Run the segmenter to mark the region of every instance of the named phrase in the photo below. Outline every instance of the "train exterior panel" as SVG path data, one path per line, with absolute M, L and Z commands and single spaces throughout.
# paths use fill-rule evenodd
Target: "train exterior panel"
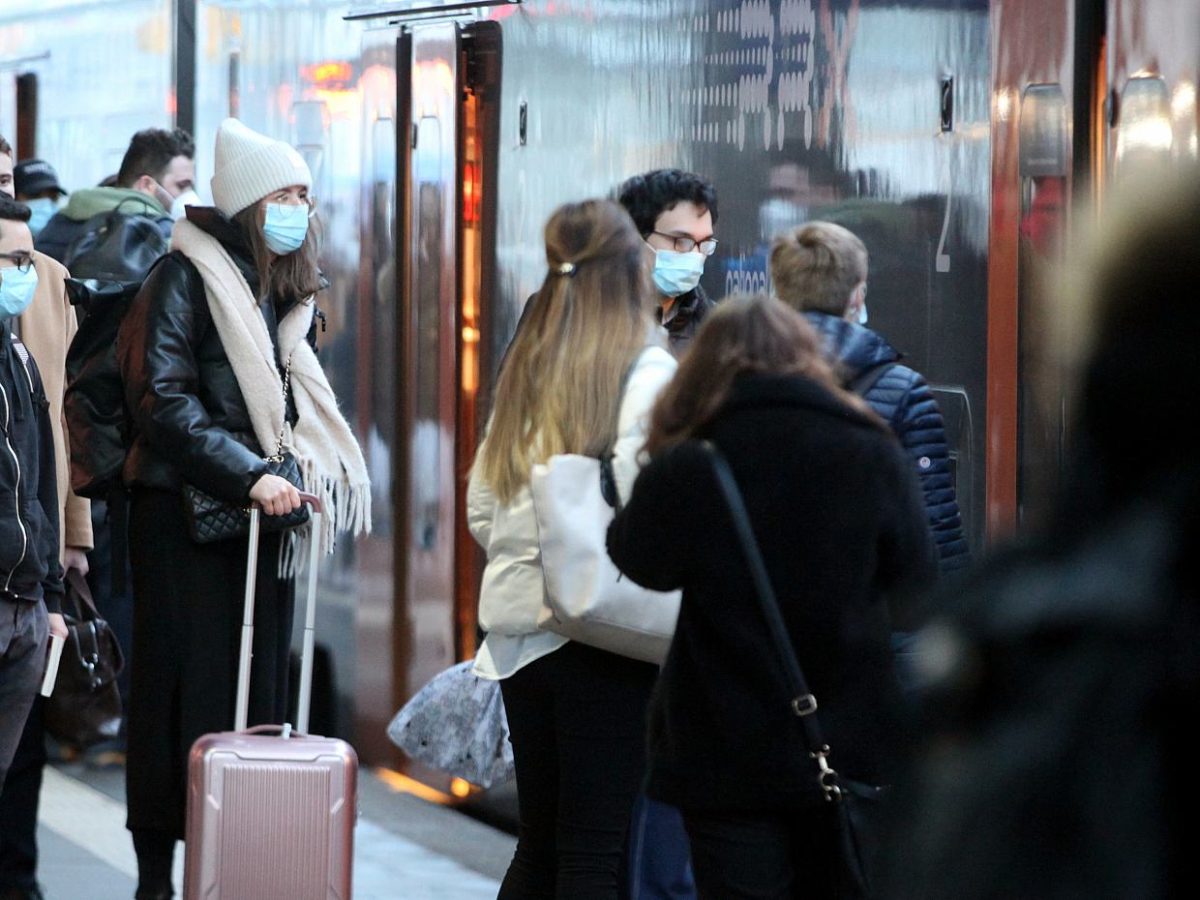
M 1101 195 L 1106 178 L 1131 158 L 1195 159 L 1199 0 L 1053 0 L 541 0 L 472 6 L 423 0 L 182 0 L 9 0 L 0 16 L 0 129 L 57 166 L 69 188 L 91 184 L 111 172 L 132 130 L 177 121 L 197 134 L 200 192 L 211 176 L 211 136 L 227 114 L 296 145 L 313 168 L 325 234 L 322 359 L 365 450 L 374 483 L 372 536 L 341 547 L 322 570 L 320 631 L 330 639 L 345 716 L 334 728 L 352 737 L 365 762 L 400 763 L 383 735 L 390 714 L 435 672 L 474 651 L 479 554 L 463 528 L 462 484 L 489 407 L 492 378 L 524 304 L 544 276 L 542 226 L 561 202 L 609 193 L 630 174 L 661 166 L 693 169 L 713 178 L 719 193 L 718 251 L 702 282 L 711 295 L 770 289 L 766 250 L 778 231 L 811 218 L 833 219 L 861 234 L 871 254 L 869 318 L 933 384 L 945 413 L 964 525 L 974 550 L 1018 527 L 1062 448 L 1065 406 L 1033 340 L 1056 307 L 1034 277 L 1059 252 L 1072 198 Z M 70 93 L 85 80 L 87 103 Z

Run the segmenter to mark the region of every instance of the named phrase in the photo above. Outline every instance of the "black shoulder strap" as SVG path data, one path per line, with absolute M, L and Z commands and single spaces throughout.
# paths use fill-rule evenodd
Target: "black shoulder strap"
M 723 455 L 710 441 L 702 441 L 701 446 L 709 456 L 719 488 L 725 501 L 755 587 L 755 593 L 768 628 L 775 651 L 784 668 L 791 696 L 789 703 L 792 713 L 800 719 L 811 756 L 817 761 L 820 769 L 818 780 L 827 797 L 833 799 L 840 794 L 836 773 L 828 766 L 827 759 L 830 749 L 825 741 L 816 713 L 819 704 L 810 689 L 791 642 L 759 547 L 755 538 L 741 492 Z
M 847 386 L 849 390 L 864 398 L 867 394 L 886 373 L 899 364 L 895 360 L 875 364 L 860 372 Z

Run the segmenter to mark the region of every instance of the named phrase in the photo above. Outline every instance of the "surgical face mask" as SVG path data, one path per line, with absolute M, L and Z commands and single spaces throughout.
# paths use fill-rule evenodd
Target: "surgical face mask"
M 59 205 L 51 198 L 37 198 L 25 201 L 25 205 L 31 210 L 31 216 L 27 224 L 34 236 L 38 236 L 57 211 Z
M 795 203 L 784 198 L 775 197 L 768 200 L 760 206 L 758 215 L 759 221 L 760 237 L 764 243 L 769 243 L 777 236 L 787 230 L 803 223 L 809 218 L 809 211 L 807 206 Z
M 698 286 L 704 267 L 706 257 L 696 251 L 680 252 L 672 250 L 655 249 L 655 263 L 652 275 L 655 286 L 661 294 L 670 297 L 676 297 L 694 290 Z
M 32 302 L 38 285 L 38 276 L 35 268 L 31 265 L 27 271 L 22 271 L 16 266 L 0 269 L 0 319 L 21 315 Z
M 291 205 L 276 203 L 267 203 L 263 231 L 266 246 L 276 255 L 287 255 L 299 249 L 303 244 L 307 234 L 309 219 L 309 207 L 305 205 Z
M 865 302 L 860 306 L 856 320 L 859 325 L 865 326 L 868 321 L 868 315 L 867 306 Z
M 198 194 L 193 190 L 189 188 L 177 196 L 172 200 L 168 211 L 170 216 L 177 221 L 185 217 L 186 213 L 186 206 L 190 205 L 195 206 L 200 206 L 204 204 Z

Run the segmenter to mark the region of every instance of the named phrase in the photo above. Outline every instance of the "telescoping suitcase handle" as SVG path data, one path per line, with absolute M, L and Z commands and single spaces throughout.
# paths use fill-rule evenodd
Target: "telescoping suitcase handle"
M 300 492 L 301 501 L 311 507 L 310 540 L 305 608 L 305 622 L 297 714 L 296 731 L 303 734 L 308 730 L 314 650 L 315 598 L 319 554 L 315 543 L 320 532 L 323 507 L 320 499 L 311 493 Z M 254 613 L 261 510 L 254 504 L 250 513 L 248 558 L 236 701 L 235 731 L 246 731 L 248 720 L 249 685 L 254 627 Z

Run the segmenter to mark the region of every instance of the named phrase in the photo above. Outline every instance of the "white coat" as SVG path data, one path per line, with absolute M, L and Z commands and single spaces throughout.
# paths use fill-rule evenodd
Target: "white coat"
M 538 631 L 537 622 L 545 604 L 540 550 L 530 490 L 526 485 L 508 505 L 500 504 L 491 489 L 473 469 L 467 493 L 468 527 L 487 554 L 487 564 L 483 575 L 479 606 L 479 625 L 488 633 L 476 659 L 475 672 L 485 678 L 505 678 L 530 662 L 561 647 L 568 639 L 550 632 Z M 627 500 L 644 458 L 642 450 L 647 434 L 649 414 L 657 397 L 674 375 L 677 363 L 668 351 L 657 345 L 646 347 L 635 361 L 628 378 L 620 404 L 617 441 L 614 447 L 613 468 L 620 497 Z

